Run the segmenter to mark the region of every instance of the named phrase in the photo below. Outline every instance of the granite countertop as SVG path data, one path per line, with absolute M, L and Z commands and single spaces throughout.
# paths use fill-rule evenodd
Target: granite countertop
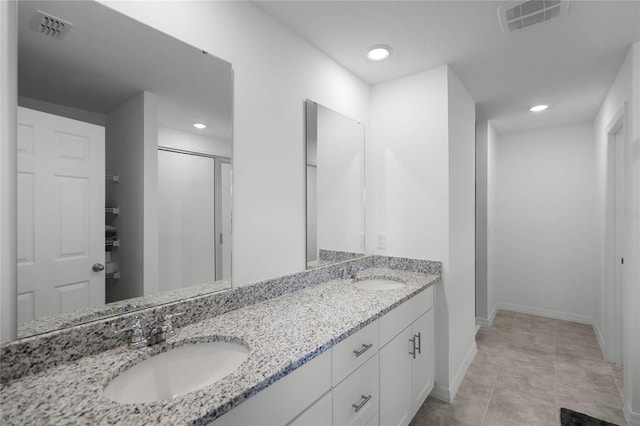
M 358 279 L 365 277 L 382 277 L 400 280 L 407 284 L 403 288 L 383 291 L 362 290 L 350 285 L 352 280 L 335 279 L 193 324 L 180 328 L 172 338 L 165 343 L 142 349 L 130 349 L 124 346 L 93 355 L 3 384 L 0 388 L 1 396 L 1 424 L 116 424 L 138 425 L 149 424 L 206 424 L 328 349 L 440 279 L 437 275 L 382 268 L 371 268 L 358 272 Z M 170 399 L 151 403 L 123 404 L 114 402 L 103 396 L 102 391 L 111 379 L 134 364 L 152 355 L 185 343 L 220 339 L 244 342 L 250 349 L 249 358 L 234 372 L 214 384 L 193 392 Z

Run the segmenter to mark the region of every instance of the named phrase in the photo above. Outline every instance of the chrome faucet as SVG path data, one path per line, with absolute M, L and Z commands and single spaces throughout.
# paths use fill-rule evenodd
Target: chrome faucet
M 175 332 L 172 322 L 173 317 L 184 314 L 183 312 L 181 313 L 169 314 L 164 315 L 162 319 L 151 326 L 148 333 L 145 334 L 142 325 L 137 317 L 133 325 L 116 331 L 117 334 L 128 331 L 132 332 L 128 347 L 135 349 L 150 346 L 160 343 L 165 342 L 167 338 Z
M 341 278 L 344 279 L 354 279 L 356 276 L 357 272 L 359 272 L 362 268 L 358 266 L 355 266 L 350 269 L 348 267 L 344 267 L 341 271 Z
M 362 269 L 360 266 L 353 266 L 349 274 L 349 276 L 351 279 L 355 279 L 356 278 L 356 274 Z

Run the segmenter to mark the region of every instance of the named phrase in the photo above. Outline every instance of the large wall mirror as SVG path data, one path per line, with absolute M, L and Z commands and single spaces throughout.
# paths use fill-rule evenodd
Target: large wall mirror
M 233 78 L 231 64 L 116 12 L 103 5 L 89 1 L 19 1 L 18 48 L 18 279 L 17 288 L 18 338 L 141 308 L 229 288 L 231 283 L 231 179 Z
M 364 158 L 364 126 L 360 123 L 308 99 L 305 103 L 306 111 L 306 168 L 307 190 L 306 205 L 307 217 L 306 252 L 307 268 L 311 268 L 364 256 L 365 239 Z

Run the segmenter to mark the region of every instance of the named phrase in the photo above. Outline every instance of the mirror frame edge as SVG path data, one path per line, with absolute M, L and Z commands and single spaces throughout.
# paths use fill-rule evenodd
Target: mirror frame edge
M 18 6 L 17 1 L 0 1 L 0 25 L 2 33 L 0 48 L 1 61 L 0 76 L 0 90 L 2 94 L 0 104 L 1 115 L 0 126 L 1 173 L 0 178 L 0 233 L 2 237 L 0 241 L 0 300 L 1 322 L 0 343 L 16 340 L 17 336 L 17 219 L 17 122 L 18 66 L 17 62 L 18 40 Z

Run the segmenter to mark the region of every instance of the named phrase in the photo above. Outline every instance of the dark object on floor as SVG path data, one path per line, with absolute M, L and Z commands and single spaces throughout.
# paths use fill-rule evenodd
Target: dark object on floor
M 561 426 L 618 426 L 618 425 L 611 423 L 565 408 L 560 408 L 560 420 Z

